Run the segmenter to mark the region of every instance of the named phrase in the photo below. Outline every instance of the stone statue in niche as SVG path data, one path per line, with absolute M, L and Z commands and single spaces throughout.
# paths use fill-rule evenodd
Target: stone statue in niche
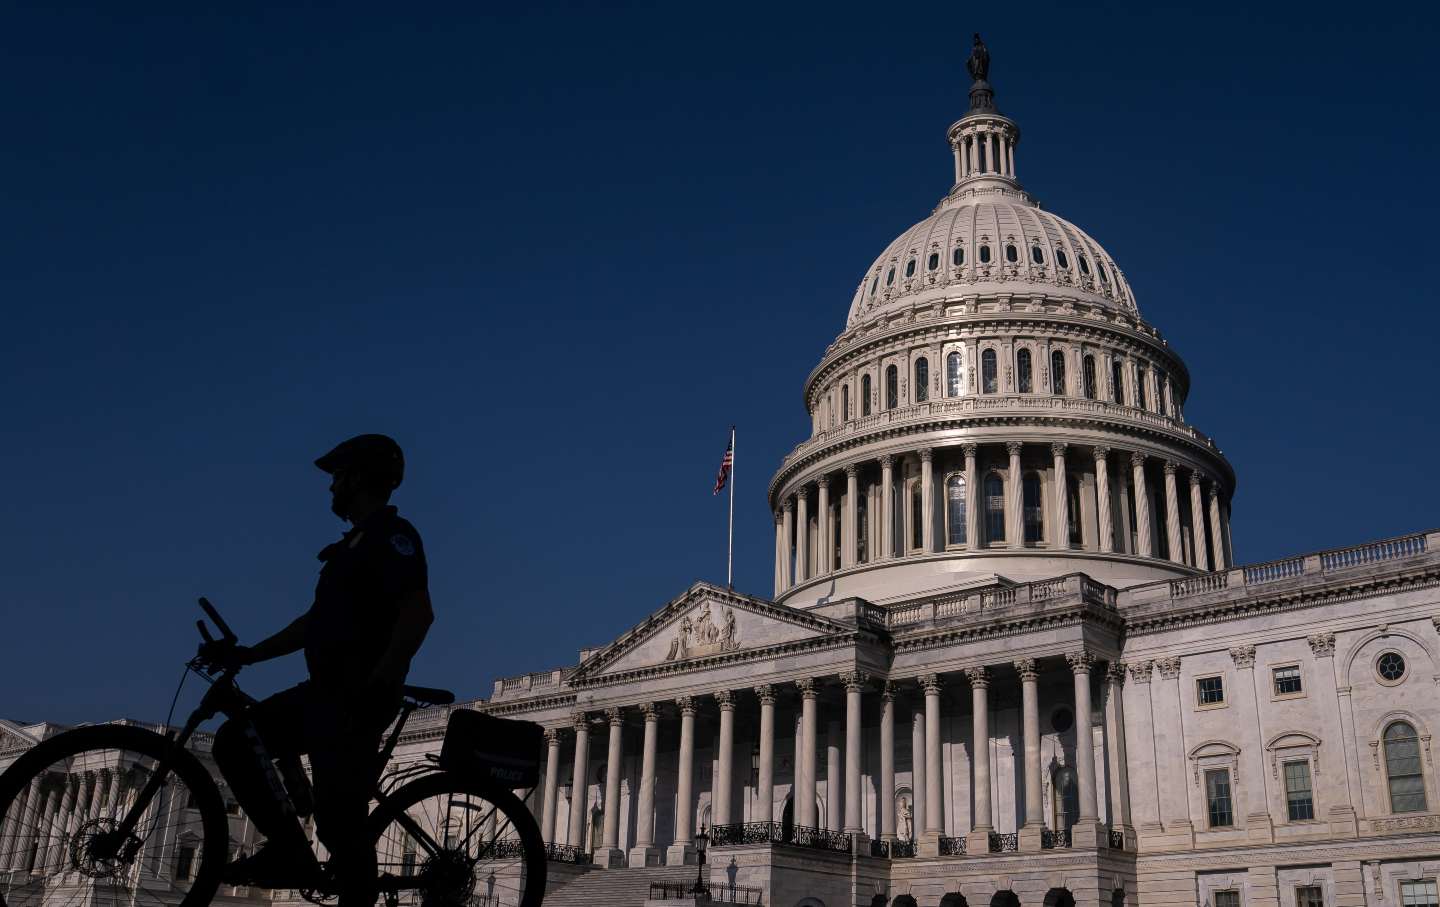
M 907 841 L 913 839 L 913 814 L 908 796 L 902 795 L 897 806 L 897 837 L 901 840 Z
M 676 637 L 672 641 L 665 661 L 675 661 L 736 651 L 739 647 L 740 641 L 733 609 L 726 608 L 721 620 L 718 624 L 712 614 L 709 601 L 702 603 L 700 612 L 693 623 L 688 615 L 681 619 Z

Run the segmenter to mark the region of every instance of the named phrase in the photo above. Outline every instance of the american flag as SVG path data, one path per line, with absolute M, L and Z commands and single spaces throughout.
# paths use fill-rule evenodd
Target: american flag
M 732 436 L 723 455 L 712 494 L 718 495 L 725 487 L 733 467 L 734 457 L 734 433 L 732 428 Z

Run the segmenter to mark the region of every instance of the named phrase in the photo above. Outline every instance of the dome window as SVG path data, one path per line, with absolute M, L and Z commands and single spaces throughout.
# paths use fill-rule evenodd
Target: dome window
M 996 353 L 994 349 L 986 349 L 981 355 L 982 393 L 991 394 L 997 393 L 998 389 Z
M 1087 275 L 1091 273 L 1087 257 L 1083 253 L 1078 256 L 1079 267 L 1082 274 Z
M 898 396 L 898 370 L 896 366 L 892 364 L 886 368 L 885 375 L 885 383 L 886 409 L 895 409 L 898 405 L 899 401 Z
M 1065 395 L 1067 391 L 1065 356 L 1062 351 L 1056 350 L 1051 353 L 1051 388 L 1052 394 L 1059 396 Z
M 990 247 L 987 245 L 980 246 L 978 255 L 980 263 L 989 263 L 991 259 L 991 254 Z
M 1083 360 L 1082 367 L 1082 391 L 1085 398 L 1092 400 L 1097 399 L 1097 382 L 1095 357 L 1091 355 L 1086 355 Z
M 957 350 L 949 353 L 946 358 L 946 396 L 957 397 L 961 395 L 962 385 L 962 354 Z
M 1014 263 L 1018 262 L 1018 248 L 1013 244 L 1007 244 L 1005 247 L 1005 253 L 1006 261 L 1010 263 Z
M 1043 265 L 1045 262 L 1043 252 L 1040 246 L 1036 245 L 1031 247 L 1031 259 L 1034 264 Z
M 886 276 L 886 286 L 888 287 L 893 285 L 895 273 L 894 266 L 888 269 Z
M 952 259 L 953 265 L 958 267 L 964 265 L 965 255 L 963 246 L 958 246 L 953 250 Z
M 1097 262 L 1098 271 L 1101 282 L 1107 285 L 1109 284 L 1109 276 L 1106 268 L 1103 262 Z
M 905 270 L 905 277 L 910 278 L 914 276 L 916 268 L 916 261 L 912 258 L 907 263 Z
M 879 273 L 877 272 L 873 277 L 869 295 L 873 298 L 877 292 L 879 281 Z
M 1112 398 L 1116 404 L 1126 405 L 1126 398 L 1122 363 L 1118 359 L 1112 361 L 1112 379 L 1111 386 Z
M 1032 356 L 1029 350 L 1021 347 L 1016 353 L 1016 375 L 1018 392 L 1026 394 L 1033 392 L 1033 377 Z
M 860 392 L 861 416 L 869 416 L 871 413 L 871 401 L 872 387 L 871 376 L 868 374 L 862 375 Z
M 1058 266 L 1065 269 L 1069 269 L 1070 265 L 1069 264 L 1068 257 L 1064 249 L 1057 246 L 1055 253 Z
M 929 256 L 927 262 L 927 270 L 933 271 L 938 267 L 939 261 L 939 253 L 933 251 Z
M 928 398 L 929 375 L 928 370 L 928 359 L 922 357 L 916 360 L 914 367 L 914 403 L 926 402 Z

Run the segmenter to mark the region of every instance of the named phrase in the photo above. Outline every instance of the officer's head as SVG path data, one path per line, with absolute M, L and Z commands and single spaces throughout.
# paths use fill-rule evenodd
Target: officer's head
M 315 461 L 315 465 L 331 475 L 332 511 L 343 519 L 349 519 L 358 512 L 362 513 L 387 502 L 392 491 L 402 483 L 404 471 L 404 457 L 399 445 L 386 435 L 363 434 L 345 441 Z

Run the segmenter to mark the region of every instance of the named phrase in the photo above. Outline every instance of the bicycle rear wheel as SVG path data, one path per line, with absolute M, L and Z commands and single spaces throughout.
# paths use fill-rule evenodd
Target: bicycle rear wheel
M 221 796 L 210 774 L 190 751 L 176 751 L 160 788 L 129 835 L 122 835 L 118 828 L 173 745 L 165 737 L 137 726 L 97 725 L 64 732 L 33 746 L 0 776 L 0 907 L 38 907 L 43 904 L 124 904 L 140 907 L 199 907 L 212 901 L 228 853 L 228 825 Z
M 539 907 L 544 896 L 547 870 L 543 839 L 531 811 L 508 789 L 493 787 L 489 782 L 439 771 L 410 782 L 387 797 L 370 817 L 383 888 L 398 888 L 399 904 L 415 907 Z

